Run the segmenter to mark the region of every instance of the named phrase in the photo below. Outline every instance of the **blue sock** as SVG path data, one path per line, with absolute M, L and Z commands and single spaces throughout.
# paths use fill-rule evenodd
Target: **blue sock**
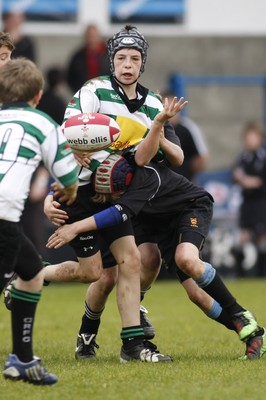
M 216 320 L 220 315 L 222 311 L 222 308 L 218 302 L 214 300 L 214 302 L 212 308 L 207 312 L 206 313 L 207 316 L 212 319 Z
M 212 265 L 206 262 L 205 265 L 205 270 L 201 277 L 197 279 L 195 279 L 195 281 L 201 289 L 209 285 L 213 280 L 215 276 L 216 272 L 216 271 L 212 266 Z

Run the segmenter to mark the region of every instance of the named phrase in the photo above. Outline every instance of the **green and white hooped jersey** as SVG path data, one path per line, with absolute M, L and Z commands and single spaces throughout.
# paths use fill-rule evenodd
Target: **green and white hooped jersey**
M 84 85 L 73 97 L 68 104 L 64 117 L 64 121 L 77 114 L 95 112 L 107 115 L 115 119 L 121 128 L 121 132 L 120 136 L 112 146 L 107 149 L 99 151 L 94 153 L 89 169 L 83 168 L 79 175 L 80 185 L 88 183 L 93 172 L 101 162 L 105 160 L 111 152 L 117 151 L 122 152 L 128 148 L 133 146 L 136 148 L 139 143 L 143 140 L 149 131 L 155 117 L 163 108 L 162 102 L 158 98 L 152 91 L 149 91 L 144 104 L 136 111 L 132 113 L 129 111 L 124 101 L 114 89 L 109 76 L 101 76 L 88 81 Z
M 30 107 L 15 108 L 11 107 L 0 111 L 0 219 L 16 222 L 19 221 L 23 210 L 25 201 L 28 197 L 32 175 L 42 160 L 52 177 L 59 183 L 60 187 L 65 187 L 70 185 L 77 181 L 78 168 L 72 152 L 63 134 L 61 129 L 52 119 L 42 112 Z

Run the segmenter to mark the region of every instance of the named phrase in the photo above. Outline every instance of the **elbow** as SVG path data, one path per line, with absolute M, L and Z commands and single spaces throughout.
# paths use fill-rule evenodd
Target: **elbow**
M 144 161 L 143 161 L 136 162 L 137 166 L 142 167 L 143 167 L 149 163 L 149 161 L 145 162 Z
M 143 167 L 148 164 L 151 160 L 151 159 L 140 157 L 136 154 L 135 157 L 135 162 L 137 166 L 142 167 Z
M 184 160 L 184 154 L 182 149 L 178 149 L 180 150 L 175 154 L 175 156 L 171 161 L 171 165 L 174 167 L 179 167 L 183 164 Z
M 177 160 L 177 166 L 181 166 L 183 164 L 184 160 L 184 155 L 183 151 L 181 152 L 180 153 L 180 154 Z

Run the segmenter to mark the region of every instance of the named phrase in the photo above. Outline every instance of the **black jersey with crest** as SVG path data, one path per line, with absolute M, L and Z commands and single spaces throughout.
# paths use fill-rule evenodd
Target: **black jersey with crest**
M 213 201 L 212 196 L 204 189 L 194 184 L 183 176 L 178 174 L 167 167 L 163 161 L 161 162 L 152 162 L 148 165 L 144 167 L 136 167 L 133 180 L 130 186 L 117 203 L 126 208 L 129 217 L 134 217 L 140 213 L 150 217 L 154 221 L 166 220 L 182 210 L 187 206 L 197 199 L 202 197 L 207 196 Z

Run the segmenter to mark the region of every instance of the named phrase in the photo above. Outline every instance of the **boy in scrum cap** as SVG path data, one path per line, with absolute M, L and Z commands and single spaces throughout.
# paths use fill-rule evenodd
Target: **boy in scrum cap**
M 0 100 L 2 104 L 0 112 L 0 294 L 14 271 L 19 275 L 11 292 L 12 300 L 12 351 L 5 364 L 3 374 L 6 379 L 21 380 L 40 385 L 50 385 L 57 382 L 57 377 L 46 370 L 42 365 L 40 359 L 33 355 L 32 334 L 37 304 L 40 299 L 43 282 L 42 260 L 31 242 L 24 234 L 21 228 L 20 219 L 29 192 L 31 178 L 41 160 L 51 175 L 62 189 L 66 201 L 69 205 L 75 200 L 77 188 L 77 165 L 60 127 L 44 113 L 35 109 L 41 97 L 43 88 L 43 78 L 41 73 L 33 62 L 25 59 L 10 60 L 0 68 Z

